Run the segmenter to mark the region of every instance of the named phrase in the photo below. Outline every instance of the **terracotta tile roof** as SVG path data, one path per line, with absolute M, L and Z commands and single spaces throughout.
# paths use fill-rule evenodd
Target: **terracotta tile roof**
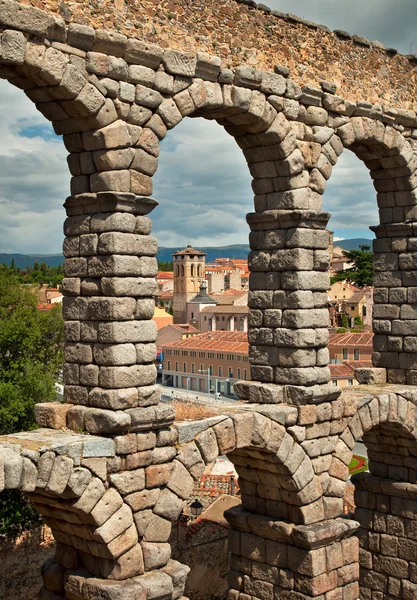
M 346 304 L 350 304 L 353 303 L 353 304 L 361 302 L 366 296 L 364 291 L 355 291 L 350 298 L 344 299 L 343 300 Z
M 168 300 L 173 298 L 173 290 L 165 290 L 167 291 L 163 291 L 158 294 L 158 297 L 162 299 Z
M 157 279 L 159 280 L 164 279 L 169 280 L 173 279 L 174 275 L 173 271 L 158 271 L 157 275 Z
M 170 324 L 170 326 L 179 331 L 186 333 L 199 333 L 199 330 L 193 326 L 189 324 Z
M 217 301 L 218 304 L 224 304 L 222 305 L 233 304 L 238 299 L 246 295 L 249 292 L 246 290 L 237 290 L 231 288 L 222 292 L 212 293 L 211 296 L 213 298 Z
M 227 331 L 212 331 L 183 340 L 169 343 L 164 345 L 163 348 L 187 349 L 194 350 L 204 350 L 235 353 L 243 354 L 247 355 L 249 346 L 246 332 Z
M 249 310 L 248 306 L 232 305 L 227 304 L 225 305 L 219 305 L 211 307 L 207 307 L 201 310 L 201 313 L 228 314 L 248 314 Z
M 342 378 L 340 379 L 349 378 L 353 378 L 355 369 L 360 368 L 367 368 L 372 367 L 372 361 L 346 361 L 340 364 L 329 364 L 329 367 L 332 379 Z
M 39 303 L 37 306 L 38 310 L 46 311 L 51 309 L 54 308 L 55 304 L 49 303 Z
M 337 346 L 346 348 L 347 347 L 355 347 L 364 346 L 372 348 L 373 340 L 373 332 L 355 333 L 348 333 L 337 333 L 329 335 L 329 342 L 328 346 L 331 347 Z
M 173 253 L 173 256 L 186 255 L 195 255 L 206 256 L 206 253 L 200 250 L 198 250 L 189 245 L 184 249 Z
M 371 360 L 360 360 L 358 361 L 345 361 L 346 365 L 353 370 L 357 369 L 358 368 L 370 368 L 373 366 Z

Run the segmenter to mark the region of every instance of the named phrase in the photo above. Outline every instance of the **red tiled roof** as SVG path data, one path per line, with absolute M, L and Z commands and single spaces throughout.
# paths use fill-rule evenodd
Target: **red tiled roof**
M 206 256 L 206 253 L 200 250 L 198 250 L 189 245 L 184 249 L 173 253 L 173 256 L 184 255 L 199 255 Z
M 248 354 L 247 332 L 225 331 L 212 331 L 203 334 L 197 335 L 187 339 L 163 345 L 163 348 L 187 349 L 194 350 L 208 350 L 233 353 Z
M 49 303 L 39 303 L 37 306 L 38 310 L 51 310 L 53 307 L 54 309 L 55 304 Z
M 173 298 L 173 290 L 167 290 L 159 293 L 158 296 L 159 298 L 168 300 Z
M 347 333 L 337 333 L 329 335 L 329 347 L 337 346 L 346 348 L 347 347 L 355 347 L 364 346 L 372 348 L 373 338 L 373 332 L 355 333 Z
M 367 368 L 372 367 L 372 361 L 346 361 L 340 364 L 329 364 L 329 367 L 332 379 L 339 378 L 353 378 L 355 369 L 360 368 Z
M 343 299 L 346 304 L 354 303 L 358 303 L 362 301 L 366 296 L 364 291 L 355 291 L 350 298 L 344 299 Z
M 248 314 L 249 310 L 248 306 L 232 305 L 228 304 L 224 305 L 225 304 L 221 305 L 206 307 L 200 311 L 203 313 L 228 314 L 234 314 L 232 313 L 241 314 Z
M 172 325 L 170 326 L 179 331 L 187 333 L 199 333 L 199 330 L 193 326 L 189 324 L 170 324 Z
M 158 271 L 157 275 L 157 279 L 166 279 L 168 280 L 173 279 L 174 275 L 173 271 Z

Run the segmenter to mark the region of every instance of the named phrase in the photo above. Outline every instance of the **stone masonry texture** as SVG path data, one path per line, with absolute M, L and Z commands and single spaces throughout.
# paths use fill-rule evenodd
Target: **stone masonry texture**
M 416 513 L 417 295 L 417 128 L 414 56 L 404 57 L 374 42 L 278 13 L 251 1 L 113 3 L 23 3 L 0 0 L 0 76 L 23 91 L 63 138 L 72 177 L 64 231 L 65 402 L 37 404 L 35 414 L 40 430 L 0 437 L 0 489 L 20 489 L 26 494 L 52 531 L 57 544 L 55 557 L 43 566 L 41 600 L 176 600 L 183 597 L 188 568 L 171 558 L 170 534 L 198 479 L 219 455 L 227 455 L 237 468 L 242 503 L 225 514 L 230 526 L 229 600 L 357 600 L 410 599 L 417 593 Z M 161 403 L 155 368 L 156 327 L 152 319 L 156 297 L 157 245 L 149 215 L 158 203 L 152 196 L 152 181 L 163 139 L 187 116 L 214 119 L 237 141 L 253 179 L 254 211 L 246 216 L 250 230 L 249 339 L 250 380 L 235 383 L 238 401 L 234 412 L 196 422 L 177 423 L 173 406 Z M 357 377 L 364 385 L 343 393 L 329 384 L 327 291 L 329 286 L 328 215 L 320 202 L 340 154 L 352 150 L 368 169 L 376 191 L 380 223 L 373 228 L 375 289 L 373 369 L 360 369 Z M 354 444 L 361 438 L 369 449 L 369 472 L 356 479 L 356 514 L 343 518 L 343 500 Z

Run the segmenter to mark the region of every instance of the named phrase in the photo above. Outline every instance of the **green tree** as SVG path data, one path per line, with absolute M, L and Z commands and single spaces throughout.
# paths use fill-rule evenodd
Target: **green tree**
M 349 323 L 348 320 L 348 316 L 346 314 L 342 314 L 341 319 L 341 326 L 344 328 L 348 328 Z
M 349 269 L 343 271 L 339 271 L 332 279 L 331 282 L 333 283 L 337 281 L 347 280 L 359 287 L 369 286 L 373 286 L 373 253 L 369 245 L 360 245 L 358 250 L 343 251 L 343 254 L 346 258 L 353 266 Z
M 360 316 L 356 316 L 354 319 L 355 326 L 356 325 L 360 327 L 362 327 L 363 326 L 363 322 L 361 317 Z
M 55 385 L 63 365 L 63 322 L 60 305 L 46 312 L 37 310 L 37 299 L 30 287 L 19 284 L 18 278 L 0 269 L 0 434 L 6 434 L 35 427 L 33 412 L 34 404 L 56 398 Z
M 173 271 L 173 262 L 171 261 L 158 261 L 158 269 L 159 271 L 168 272 Z
M 0 265 L 0 434 L 6 434 L 35 427 L 33 409 L 35 403 L 55 398 L 55 384 L 62 368 L 63 360 L 62 344 L 63 340 L 63 322 L 60 305 L 46 312 L 37 310 L 37 298 L 30 287 L 21 284 L 21 271 L 17 276 L 4 265 Z M 34 529 L 42 523 L 41 519 L 24 495 L 17 490 L 5 490 L 0 496 L 0 537 L 15 538 L 21 531 Z

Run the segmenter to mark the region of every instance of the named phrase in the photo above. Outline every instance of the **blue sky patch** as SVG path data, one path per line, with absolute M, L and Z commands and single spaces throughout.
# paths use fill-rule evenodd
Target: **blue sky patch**
M 31 138 L 40 137 L 45 140 L 50 141 L 55 141 L 60 140 L 60 137 L 55 134 L 52 127 L 49 123 L 35 124 L 31 125 L 29 124 L 25 125 L 24 122 L 26 120 L 21 120 L 18 124 L 23 126 L 18 129 L 18 135 L 22 137 Z

